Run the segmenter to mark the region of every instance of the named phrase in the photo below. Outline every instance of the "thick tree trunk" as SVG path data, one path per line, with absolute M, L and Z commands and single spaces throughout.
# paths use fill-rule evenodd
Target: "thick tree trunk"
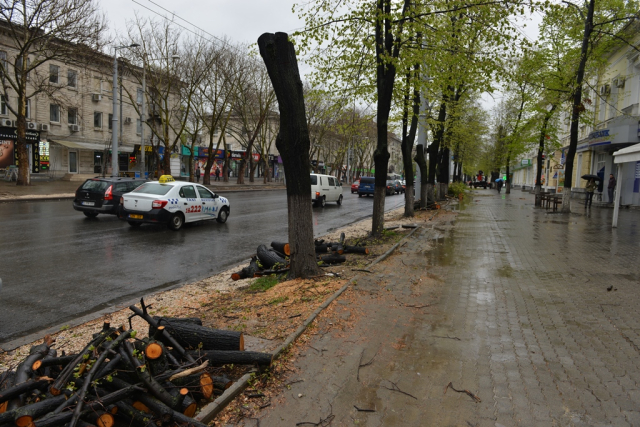
M 237 169 L 238 174 L 237 179 L 237 184 L 244 184 L 244 177 L 246 166 L 246 161 L 244 158 L 239 161 L 239 166 Z
M 280 128 L 276 140 L 276 146 L 282 158 L 287 180 L 288 221 L 290 250 L 291 251 L 289 276 L 293 278 L 314 276 L 319 272 L 316 260 L 313 233 L 309 150 L 310 144 L 303 93 L 294 46 L 288 39 L 288 35 L 284 33 L 264 33 L 258 40 L 259 49 L 268 71 L 278 102 L 280 113 Z
M 420 203 L 420 208 L 425 208 L 428 203 L 427 187 L 428 179 L 428 173 L 427 168 L 426 159 L 424 155 L 424 146 L 421 144 L 417 145 L 415 160 L 420 170 L 421 188 L 419 197 Z M 407 190 L 408 193 L 408 187 Z
M 593 30 L 593 20 L 595 4 L 595 0 L 590 0 L 588 4 L 588 8 L 585 20 L 584 32 L 581 49 L 581 55 L 578 70 L 576 75 L 575 92 L 573 98 L 573 105 L 570 128 L 570 142 L 565 164 L 565 180 L 563 194 L 562 212 L 570 213 L 570 197 L 572 185 L 573 165 L 577 147 L 578 139 L 579 116 L 581 111 L 582 101 L 582 86 L 586 65 L 590 39 L 591 34 Z
M 234 331 L 213 329 L 187 322 L 182 322 L 166 321 L 161 318 L 157 321 L 157 326 L 165 326 L 165 330 L 182 346 L 186 349 L 189 348 L 193 349 L 200 348 L 207 350 L 231 350 L 240 351 L 244 350 L 244 341 L 242 332 Z M 156 331 L 155 327 L 149 326 L 149 335 L 154 336 Z M 160 340 L 166 345 L 171 346 L 170 342 L 160 337 Z

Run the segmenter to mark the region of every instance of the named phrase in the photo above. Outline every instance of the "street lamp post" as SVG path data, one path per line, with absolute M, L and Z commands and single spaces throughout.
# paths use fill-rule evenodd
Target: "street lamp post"
M 118 119 L 118 72 L 117 51 L 120 49 L 138 47 L 139 45 L 134 43 L 130 45 L 117 46 L 113 48 L 114 52 L 113 88 L 112 126 L 112 176 L 117 177 L 119 173 L 118 144 L 118 129 L 117 125 Z

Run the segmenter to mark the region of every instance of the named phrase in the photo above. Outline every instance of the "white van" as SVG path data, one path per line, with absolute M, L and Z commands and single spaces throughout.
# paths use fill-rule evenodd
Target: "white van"
M 335 202 L 339 205 L 341 205 L 343 199 L 341 182 L 335 177 L 328 175 L 315 174 L 310 174 L 311 182 L 311 197 L 314 205 L 324 207 L 327 202 Z

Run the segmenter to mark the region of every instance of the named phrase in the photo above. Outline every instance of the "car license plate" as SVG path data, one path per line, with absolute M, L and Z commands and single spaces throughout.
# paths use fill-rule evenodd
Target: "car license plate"
M 129 218 L 132 219 L 143 219 L 143 215 L 133 214 L 129 214 Z
M 93 202 L 83 201 L 82 204 L 84 206 L 95 206 L 95 202 Z

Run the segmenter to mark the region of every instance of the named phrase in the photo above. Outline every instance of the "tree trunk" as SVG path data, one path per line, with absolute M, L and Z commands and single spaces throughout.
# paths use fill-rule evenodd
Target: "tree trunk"
M 542 126 L 539 139 L 539 144 L 537 156 L 537 169 L 535 183 L 535 206 L 541 206 L 541 201 L 538 196 L 542 191 L 541 187 L 542 185 L 541 178 L 543 162 L 543 158 L 545 143 L 546 134 L 548 123 L 552 116 L 554 111 L 556 108 L 556 104 L 552 104 L 551 108 L 545 115 Z
M 304 278 L 317 275 L 319 271 L 316 260 L 313 233 L 309 150 L 310 144 L 303 93 L 294 46 L 289 40 L 287 33 L 264 33 L 258 40 L 259 50 L 264 61 L 277 98 L 280 112 L 280 127 L 276 140 L 276 146 L 283 160 L 283 165 L 287 179 L 288 222 L 290 250 L 291 252 L 289 277 L 294 278 Z
M 573 97 L 573 104 L 570 128 L 570 142 L 565 164 L 565 180 L 563 194 L 562 212 L 570 213 L 570 195 L 572 186 L 573 164 L 577 148 L 578 138 L 579 117 L 582 103 L 582 87 L 588 54 L 590 37 L 593 30 L 593 20 L 595 4 L 595 0 L 590 0 L 588 4 L 588 9 L 586 14 L 579 66 L 576 75 L 575 93 Z
M 511 185 L 510 172 L 510 159 L 511 155 L 509 152 L 507 156 L 506 169 L 506 181 L 505 186 L 506 186 L 505 190 L 505 194 L 510 194 Z
M 239 165 L 237 172 L 237 184 L 244 184 L 244 175 L 246 167 L 246 159 L 242 158 L 239 162 L 238 161 Z
M 183 347 L 192 349 L 201 348 L 207 350 L 231 350 L 240 351 L 244 350 L 244 341 L 242 332 L 212 329 L 192 323 L 186 322 L 180 322 L 166 321 L 161 318 L 157 322 L 157 326 L 165 326 L 165 330 Z M 150 325 L 149 330 L 149 335 L 154 337 L 156 328 Z M 161 337 L 158 339 L 166 345 L 170 346 L 172 344 Z
M 424 208 L 428 205 L 427 185 L 429 177 L 428 176 L 426 160 L 424 154 L 424 146 L 421 144 L 417 145 L 415 161 L 420 169 L 421 188 L 420 195 L 420 208 Z

